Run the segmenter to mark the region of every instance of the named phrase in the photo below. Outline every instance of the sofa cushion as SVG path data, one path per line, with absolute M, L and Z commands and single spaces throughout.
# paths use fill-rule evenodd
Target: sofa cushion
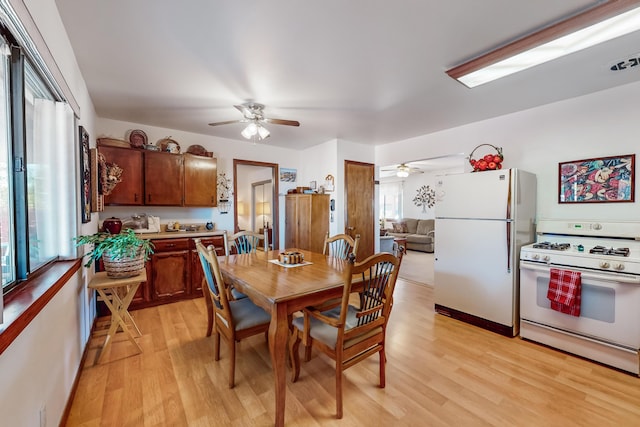
M 434 229 L 434 220 L 432 219 L 429 219 L 425 220 L 419 220 L 417 226 L 417 234 L 424 235 L 428 234 L 428 233 Z
M 432 243 L 433 240 L 431 236 L 418 234 L 410 234 L 406 236 L 407 243 L 428 244 Z
M 411 233 L 409 234 L 414 234 L 417 232 L 417 228 L 418 220 L 413 218 L 404 218 L 403 217 L 402 222 L 406 223 L 407 229 L 405 232 Z
M 396 222 L 392 223 L 394 233 L 406 233 L 408 232 L 408 228 L 406 223 L 404 222 Z

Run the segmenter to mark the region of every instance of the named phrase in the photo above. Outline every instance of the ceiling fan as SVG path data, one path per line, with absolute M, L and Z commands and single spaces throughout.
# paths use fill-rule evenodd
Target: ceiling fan
M 241 132 L 242 136 L 248 139 L 262 140 L 270 136 L 270 132 L 262 124 L 267 123 L 290 126 L 300 126 L 299 121 L 269 118 L 264 116 L 264 105 L 259 103 L 251 102 L 247 102 L 240 105 L 233 105 L 245 116 L 241 119 L 219 122 L 209 123 L 210 126 L 216 126 L 237 123 L 248 123 L 248 126 Z
M 402 163 L 397 166 L 390 168 L 385 169 L 381 169 L 382 171 L 389 172 L 395 172 L 398 177 L 405 178 L 411 174 L 418 173 L 423 173 L 423 171 L 418 168 L 409 166 L 405 163 Z

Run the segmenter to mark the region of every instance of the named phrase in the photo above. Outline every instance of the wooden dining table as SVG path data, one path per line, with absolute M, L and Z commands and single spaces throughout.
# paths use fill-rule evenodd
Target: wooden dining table
M 223 256 L 217 257 L 225 283 L 232 284 L 240 291 L 245 294 L 256 304 L 271 314 L 268 340 L 275 380 L 275 426 L 284 426 L 285 411 L 286 379 L 288 344 L 292 314 L 310 305 L 316 305 L 329 299 L 342 296 L 346 261 L 314 252 L 295 249 L 289 250 L 303 253 L 306 265 L 284 266 L 274 262 L 278 257 L 279 251 L 259 251 L 249 254 Z

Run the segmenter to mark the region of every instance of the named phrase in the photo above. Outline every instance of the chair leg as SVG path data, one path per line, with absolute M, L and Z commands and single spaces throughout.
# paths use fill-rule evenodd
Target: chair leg
M 385 374 L 386 368 L 385 370 L 386 362 L 386 353 L 384 349 L 384 347 L 382 347 L 379 353 L 379 367 L 380 373 L 379 371 L 380 379 L 380 388 L 385 388 L 386 382 L 386 372 Z
M 303 335 L 302 339 L 305 347 L 305 362 L 309 362 L 311 359 L 312 351 L 312 347 L 310 333 L 310 316 L 305 313 L 304 316 L 304 326 L 303 331 L 300 331 Z
M 305 362 L 309 362 L 311 360 L 312 352 L 312 347 L 310 343 L 308 342 L 309 343 L 305 344 Z
M 292 382 L 296 382 L 299 377 L 300 369 L 299 346 L 301 341 L 300 337 L 300 333 L 294 330 L 293 334 L 290 338 L 289 354 L 290 362 L 292 365 Z
M 220 333 L 216 330 L 215 329 L 214 336 L 214 359 L 215 361 L 219 361 L 220 357 Z
M 230 361 L 229 384 L 229 388 L 234 388 L 235 382 L 235 362 L 236 344 L 235 339 L 231 339 L 229 344 L 230 352 Z
M 343 419 L 343 411 L 342 390 L 342 362 L 337 360 L 336 361 L 336 419 Z

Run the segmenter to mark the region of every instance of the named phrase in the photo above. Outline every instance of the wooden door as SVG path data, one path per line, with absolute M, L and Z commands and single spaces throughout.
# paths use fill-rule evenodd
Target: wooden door
M 353 237 L 358 233 L 360 237 L 357 256 L 357 260 L 360 261 L 373 254 L 375 249 L 374 236 L 374 164 L 364 163 L 346 160 L 345 165 L 345 233 Z
M 143 153 L 138 150 L 124 148 L 105 146 L 99 146 L 98 150 L 104 157 L 107 164 L 117 164 L 122 170 L 121 181 L 116 185 L 110 194 L 105 196 L 104 201 L 105 205 L 140 205 L 144 204 L 143 189 Z
M 217 160 L 213 158 L 188 154 L 183 154 L 184 168 L 184 206 L 217 206 Z
M 152 152 L 150 151 L 145 153 L 145 205 L 180 206 L 183 204 L 183 164 L 181 155 L 161 152 Z

